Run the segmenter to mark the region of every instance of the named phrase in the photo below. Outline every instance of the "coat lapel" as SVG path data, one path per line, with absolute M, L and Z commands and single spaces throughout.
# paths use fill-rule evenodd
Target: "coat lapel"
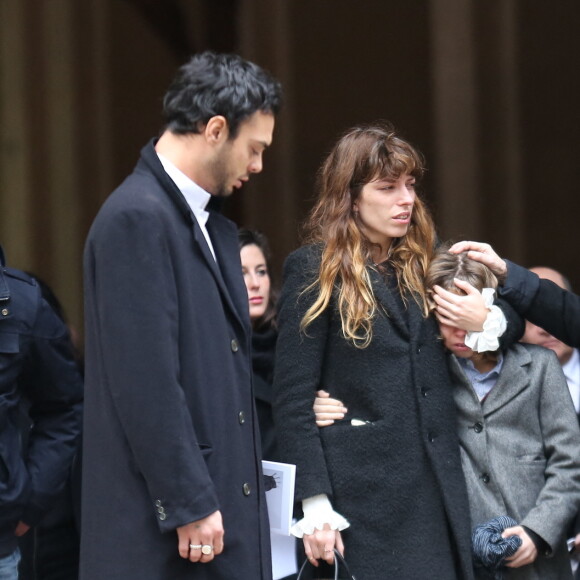
M 447 359 L 454 389 L 454 397 L 457 407 L 461 409 L 481 409 L 480 401 L 474 389 L 455 356 L 450 353 L 448 353 Z M 462 387 L 457 388 L 458 384 Z
M 531 363 L 531 357 L 527 350 L 516 345 L 513 346 L 509 356 L 505 357 L 498 381 L 487 396 L 483 404 L 483 410 L 485 416 L 492 414 L 515 398 L 519 393 L 528 388 L 530 382 L 528 374 L 523 367 Z
M 220 265 L 219 269 L 231 304 L 241 324 L 250 332 L 249 308 L 247 290 L 243 281 L 237 233 L 237 229 L 232 222 L 215 211 L 211 211 L 207 226 L 217 259 Z M 210 253 L 211 260 L 215 263 Z
M 243 311 L 239 306 L 239 299 L 237 306 L 232 297 L 237 297 L 238 291 L 229 292 L 233 288 L 228 283 L 232 278 L 231 264 L 232 260 L 231 251 L 225 251 L 221 236 L 225 234 L 213 228 L 211 224 L 212 220 L 211 213 L 206 226 L 209 232 L 216 258 L 214 259 L 206 240 L 194 215 L 192 214 L 194 240 L 200 249 L 206 264 L 214 277 L 225 302 L 238 321 L 242 326 L 247 327 L 246 321 L 243 315 Z M 233 244 L 233 256 L 238 258 L 238 275 L 241 275 L 241 265 L 239 265 L 239 253 L 237 245 Z M 222 216 L 216 216 L 226 220 Z M 224 276 L 224 272 L 227 272 L 227 276 Z M 236 229 L 232 226 L 235 234 Z M 226 235 L 232 232 L 225 232 Z
M 229 220 L 211 210 L 207 227 L 220 266 L 216 263 L 198 223 L 184 196 L 164 170 L 154 148 L 156 140 L 153 140 L 141 150 L 141 160 L 146 166 L 145 170 L 153 174 L 176 207 L 192 227 L 194 240 L 202 255 L 218 286 L 225 303 L 231 311 L 240 325 L 248 332 L 249 326 L 249 309 L 247 300 L 244 305 L 246 310 L 240 305 L 239 290 L 243 283 L 239 261 L 239 252 L 237 244 L 237 233 L 235 227 Z M 237 262 L 237 279 L 232 269 L 232 262 Z M 215 228 L 209 223 L 214 221 L 222 224 Z M 227 273 L 226 280 L 222 274 L 221 268 Z M 232 286 L 232 294 L 228 287 L 228 281 Z M 236 306 L 231 295 L 236 296 Z M 245 288 L 243 296 L 247 296 Z M 234 240 L 232 244 L 232 234 Z

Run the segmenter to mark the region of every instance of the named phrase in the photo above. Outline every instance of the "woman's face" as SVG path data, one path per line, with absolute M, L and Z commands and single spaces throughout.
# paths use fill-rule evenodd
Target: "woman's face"
M 240 251 L 242 270 L 248 294 L 250 318 L 252 322 L 263 316 L 268 306 L 270 293 L 270 280 L 265 257 L 261 249 L 256 244 L 251 244 L 243 247 Z
M 415 178 L 407 173 L 395 179 L 380 179 L 367 183 L 363 188 L 353 207 L 354 211 L 358 213 L 363 232 L 372 243 L 379 244 L 384 250 L 388 250 L 392 239 L 402 237 L 407 233 L 411 220 L 413 206 L 416 198 L 415 187 Z

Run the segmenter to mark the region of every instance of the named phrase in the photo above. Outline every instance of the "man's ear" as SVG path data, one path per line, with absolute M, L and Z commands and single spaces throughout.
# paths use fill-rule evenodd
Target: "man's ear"
M 210 118 L 204 129 L 204 135 L 207 141 L 211 144 L 218 144 L 224 142 L 228 139 L 229 132 L 227 120 L 223 115 L 217 115 Z

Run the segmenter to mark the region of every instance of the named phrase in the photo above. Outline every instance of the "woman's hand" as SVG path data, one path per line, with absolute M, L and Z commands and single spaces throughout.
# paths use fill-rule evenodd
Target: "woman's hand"
M 506 559 L 506 566 L 512 568 L 518 568 L 533 563 L 537 557 L 538 553 L 536 546 L 529 536 L 525 531 L 522 526 L 516 526 L 507 528 L 503 531 L 502 536 L 504 538 L 515 535 L 520 537 L 522 541 L 522 544 L 516 553 L 510 557 Z
M 333 424 L 335 420 L 339 420 L 344 419 L 345 415 L 348 411 L 341 401 L 330 397 L 329 393 L 323 390 L 319 390 L 313 406 L 316 417 L 316 422 L 317 426 L 322 427 L 328 426 Z
M 334 560 L 334 555 L 333 551 L 335 547 L 339 551 L 341 555 L 344 555 L 344 546 L 342 541 L 341 534 L 338 530 L 331 530 L 329 524 L 325 524 L 322 530 L 315 529 L 313 534 L 303 536 L 304 547 L 306 556 L 312 565 L 318 567 L 318 559 L 324 560 L 329 564 L 333 564 Z
M 479 332 L 483 330 L 483 325 L 489 312 L 481 293 L 474 287 L 466 281 L 455 279 L 455 284 L 465 295 L 460 295 L 446 290 L 439 286 L 434 286 L 433 298 L 436 303 L 436 317 L 440 323 L 446 325 L 462 329 L 462 330 Z

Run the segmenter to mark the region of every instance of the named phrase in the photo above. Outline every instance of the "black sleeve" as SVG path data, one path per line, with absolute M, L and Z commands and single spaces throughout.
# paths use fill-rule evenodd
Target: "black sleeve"
M 29 414 L 32 424 L 28 441 L 27 458 L 27 467 L 31 480 L 31 496 L 21 519 L 30 526 L 36 524 L 51 506 L 53 500 L 64 484 L 72 462 L 81 428 L 82 380 L 74 355 L 74 350 L 66 326 L 45 301 L 40 299 L 37 316 L 30 335 L 27 356 L 19 382 L 30 403 Z
M 318 286 L 307 289 L 317 278 L 319 258 L 310 254 L 308 247 L 304 247 L 289 256 L 284 266 L 284 283 L 279 303 L 278 336 L 274 369 L 274 418 L 281 460 L 297 466 L 295 498 L 300 500 L 324 493 L 331 497 L 332 491 L 321 441 L 313 410 L 313 403 L 321 382 L 329 320 L 328 308 L 304 331 L 299 326 L 305 313 L 316 298 Z
M 506 301 L 522 316 L 534 324 L 541 327 L 560 340 L 573 347 L 580 348 L 580 296 L 568 291 L 564 290 L 549 280 L 541 279 L 535 274 L 526 269 L 506 260 L 508 267 L 508 273 L 505 283 L 500 289 L 500 296 Z
M 507 326 L 506 330 L 499 340 L 501 350 L 504 350 L 508 348 L 513 344 L 521 339 L 525 331 L 525 321 L 523 318 L 507 301 L 500 298 L 495 301 L 495 303 L 502 311 L 506 319 Z

